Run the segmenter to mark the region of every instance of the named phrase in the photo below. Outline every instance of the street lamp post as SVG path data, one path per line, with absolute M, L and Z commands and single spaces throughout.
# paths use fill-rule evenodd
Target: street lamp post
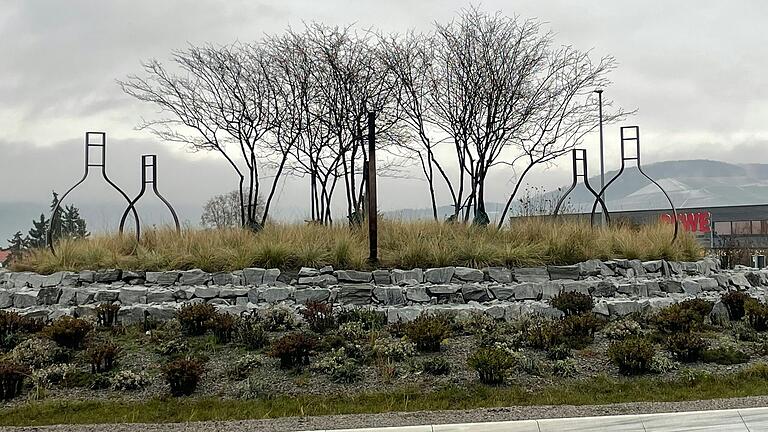
M 603 114 L 602 97 L 603 89 L 598 89 L 593 92 L 598 93 L 599 105 L 599 134 L 600 156 L 600 188 L 601 194 L 600 198 L 605 202 L 605 195 L 603 191 L 605 184 L 604 150 L 603 131 Z M 605 216 L 601 211 L 601 225 L 605 225 L 606 221 Z

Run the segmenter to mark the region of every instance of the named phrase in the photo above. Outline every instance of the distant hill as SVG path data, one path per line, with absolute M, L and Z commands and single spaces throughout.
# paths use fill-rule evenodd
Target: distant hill
M 670 196 L 676 206 L 680 208 L 762 204 L 768 203 L 768 164 L 737 164 L 708 160 L 684 160 L 660 162 L 644 166 L 643 171 L 661 185 Z M 666 208 L 668 204 L 662 193 L 637 170 L 636 166 L 632 165 L 626 168 L 624 172 L 606 191 L 607 205 L 611 211 L 624 210 L 659 209 Z M 569 207 L 578 211 L 589 211 L 594 200 L 590 192 L 580 183 L 568 197 Z M 431 209 L 404 209 L 385 212 L 386 216 L 404 219 L 426 219 L 432 216 Z M 486 204 L 489 215 L 492 219 L 503 210 L 503 204 L 492 202 Z M 452 206 L 440 206 L 439 212 L 442 219 L 453 213 Z M 589 177 L 590 185 L 597 191 L 601 185 L 599 176 Z M 557 200 L 561 192 L 555 191 L 546 194 L 544 199 Z M 613 178 L 619 170 L 606 172 L 606 182 Z M 560 187 L 562 192 L 571 185 L 567 184 Z

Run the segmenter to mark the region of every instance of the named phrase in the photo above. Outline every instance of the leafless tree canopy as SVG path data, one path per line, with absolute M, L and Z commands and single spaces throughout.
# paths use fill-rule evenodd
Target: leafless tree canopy
M 239 190 L 235 190 L 228 193 L 214 196 L 207 201 L 203 207 L 201 218 L 201 226 L 208 228 L 231 228 L 241 226 L 240 195 Z M 263 200 L 259 197 L 257 201 L 257 206 L 255 214 L 259 217 L 263 214 Z
M 485 205 L 488 174 L 502 166 L 518 174 L 512 180 L 506 208 L 499 221 L 500 226 L 526 174 L 536 165 L 547 164 L 576 146 L 597 126 L 597 100 L 592 91 L 610 85 L 607 75 L 616 65 L 611 56 L 594 61 L 588 54 L 569 46 L 556 46 L 550 33 L 543 32 L 538 22 L 470 9 L 464 10 L 450 23 L 435 23 L 431 32 L 384 35 L 370 29 L 309 24 L 299 31 L 289 30 L 254 43 L 195 47 L 173 52 L 170 67 L 152 59 L 144 63 L 144 72 L 119 82 L 126 93 L 160 107 L 164 117 L 145 121 L 141 125 L 164 140 L 188 144 L 192 149 L 218 152 L 231 167 L 238 181 L 240 224 L 260 226 L 266 222 L 278 183 L 288 174 L 308 180 L 310 219 L 320 223 L 331 223 L 331 200 L 343 189 L 349 221 L 357 221 L 364 212 L 367 153 L 365 143 L 365 120 L 368 112 L 376 112 L 377 144 L 389 158 L 378 163 L 385 173 L 395 173 L 405 161 L 416 161 L 428 187 L 433 217 L 438 218 L 438 195 L 442 190 L 455 210 L 452 219 L 488 223 Z M 627 114 L 621 110 L 610 111 L 611 102 L 606 102 L 605 122 L 616 121 Z M 263 213 L 256 212 L 258 196 L 264 196 Z

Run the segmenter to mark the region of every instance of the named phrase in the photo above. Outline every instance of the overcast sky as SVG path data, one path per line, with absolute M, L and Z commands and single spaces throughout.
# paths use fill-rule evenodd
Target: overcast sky
M 160 154 L 162 192 L 179 206 L 196 207 L 211 195 L 233 189 L 235 182 L 219 158 L 188 154 L 177 145 L 160 142 L 147 133 L 133 130 L 141 116 L 154 116 L 154 109 L 123 94 L 114 80 L 139 71 L 142 58 L 167 59 L 170 50 L 191 44 L 248 41 L 314 20 L 332 24 L 358 23 L 362 27 L 375 26 L 387 32 L 429 28 L 434 21 L 446 21 L 469 2 L 455 0 L 383 1 L 361 0 L 283 1 L 195 0 L 68 1 L 2 0 L 0 10 L 0 170 L 0 202 L 47 202 L 51 189 L 64 190 L 82 175 L 83 132 L 90 129 L 108 132 L 110 173 L 132 195 L 139 187 L 139 155 L 147 152 Z M 480 4 L 485 10 L 540 19 L 557 34 L 557 41 L 592 51 L 595 57 L 612 54 L 620 65 L 610 77 L 615 84 L 604 93 L 622 107 L 639 111 L 627 122 L 641 126 L 645 161 L 706 158 L 735 162 L 768 162 L 765 149 L 768 142 L 768 4 L 765 0 L 717 1 L 541 1 L 485 1 Z M 380 180 L 380 201 L 384 210 L 428 206 L 427 191 L 417 180 Z M 307 212 L 303 179 L 281 185 L 278 207 L 286 214 L 298 218 Z M 557 167 L 534 173 L 528 181 L 551 188 L 571 180 L 566 159 Z M 487 196 L 488 201 L 503 201 L 511 173 L 500 171 L 495 174 Z M 607 169 L 617 168 L 618 125 L 606 128 Z M 597 136 L 589 137 L 584 146 L 597 154 Z M 597 175 L 597 164 L 593 162 L 590 174 Z M 78 200 L 91 199 L 86 191 Z

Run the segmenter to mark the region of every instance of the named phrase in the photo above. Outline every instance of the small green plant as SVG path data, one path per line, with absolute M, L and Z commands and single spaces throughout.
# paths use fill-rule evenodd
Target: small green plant
M 204 371 L 204 367 L 199 360 L 191 359 L 177 359 L 170 362 L 163 367 L 163 371 L 166 381 L 169 384 L 172 396 L 191 395 L 195 390 Z
M 414 356 L 416 352 L 415 345 L 406 337 L 404 337 L 399 339 L 379 338 L 374 341 L 372 348 L 373 354 L 378 357 L 388 359 L 394 361 L 401 361 L 407 358 Z
M 507 374 L 515 365 L 515 359 L 505 350 L 492 347 L 484 347 L 479 349 L 469 356 L 468 361 L 469 366 L 478 373 L 479 378 L 482 383 L 490 385 L 497 385 L 503 383 Z
M 676 360 L 687 363 L 698 361 L 701 357 L 704 351 L 709 345 L 707 341 L 697 334 L 689 334 L 679 333 L 668 336 L 666 343 L 666 348 Z
M 722 365 L 730 365 L 746 363 L 750 360 L 750 355 L 742 351 L 733 346 L 721 346 L 721 347 L 705 350 L 701 356 L 701 360 L 708 363 L 714 363 Z
M 303 332 L 294 332 L 285 335 L 273 342 L 270 350 L 269 355 L 280 360 L 280 367 L 284 369 L 295 368 L 300 368 L 309 364 L 309 358 L 311 353 L 317 346 L 317 341 L 314 337 Z
M 31 369 L 38 369 L 52 365 L 66 360 L 66 354 L 64 350 L 57 345 L 53 340 L 36 337 L 32 337 L 18 344 L 8 355 L 9 360 L 27 367 Z
M 188 353 L 190 349 L 188 344 L 185 340 L 180 337 L 161 341 L 155 345 L 155 350 L 158 354 L 170 357 L 177 357 L 184 354 Z
M 361 322 L 348 322 L 339 326 L 338 331 L 339 335 L 346 340 L 360 340 L 365 338 L 370 334 L 365 329 Z
M 634 337 L 623 340 L 614 342 L 609 346 L 608 355 L 614 363 L 618 366 L 620 373 L 627 375 L 633 375 L 645 373 L 650 371 L 651 364 L 656 352 L 651 342 L 644 338 L 638 337 Z
M 116 373 L 110 380 L 110 386 L 113 390 L 120 391 L 134 391 L 142 389 L 149 385 L 149 379 L 142 373 L 138 373 L 128 370 L 123 370 Z
M 312 331 L 319 333 L 323 333 L 336 327 L 336 323 L 332 305 L 325 302 L 311 301 L 306 303 L 304 308 L 302 309 L 301 314 Z
M 185 303 L 176 311 L 176 318 L 180 324 L 182 333 L 188 336 L 197 336 L 205 334 L 214 318 L 217 314 L 215 307 L 211 304 L 205 303 L 197 303 L 193 304 Z
M 31 375 L 32 382 L 37 389 L 48 387 L 52 385 L 56 385 L 66 380 L 71 375 L 76 373 L 77 369 L 75 365 L 71 364 L 56 364 L 35 370 L 34 369 Z
M 653 358 L 650 365 L 650 372 L 662 374 L 678 369 L 679 363 L 674 361 L 666 355 L 661 353 L 657 353 Z
M 553 375 L 564 378 L 571 378 L 577 376 L 577 371 L 576 362 L 572 359 L 562 359 L 560 360 L 556 360 L 552 365 L 552 371 Z
M 120 309 L 120 304 L 104 303 L 98 305 L 95 309 L 97 320 L 97 325 L 104 327 L 109 327 L 113 326 L 117 324 L 118 313 Z
M 423 313 L 418 317 L 409 323 L 406 328 L 406 334 L 410 340 L 414 342 L 418 351 L 431 352 L 435 352 L 439 351 L 443 340 L 450 336 L 450 319 L 441 314 L 429 314 Z
M 639 336 L 642 332 L 642 328 L 640 324 L 634 320 L 627 318 L 619 320 L 613 321 L 607 324 L 603 330 L 605 337 L 611 340 L 619 340 L 634 336 Z
M 567 345 L 563 344 L 561 345 L 556 345 L 552 346 L 547 349 L 546 354 L 547 358 L 551 360 L 563 360 L 571 357 L 571 348 Z
M 28 335 L 39 331 L 43 326 L 41 322 L 21 315 L 16 312 L 9 312 L 0 310 L 0 349 L 11 349 L 17 345 L 22 339 L 24 335 Z
M 101 340 L 95 340 L 90 343 L 86 350 L 86 355 L 90 363 L 92 373 L 99 373 L 109 371 L 114 367 L 116 359 L 120 352 L 120 347 L 111 341 Z
M 256 315 L 248 315 L 246 316 L 242 316 L 237 319 L 235 325 L 235 337 L 237 341 L 248 349 L 255 350 L 263 348 L 268 342 L 268 337 L 262 320 Z
M 232 339 L 236 326 L 236 321 L 235 317 L 227 313 L 218 313 L 217 311 L 211 319 L 209 325 L 217 344 L 222 344 L 229 343 Z
M 246 354 L 246 355 L 237 359 L 227 371 L 227 375 L 231 378 L 236 379 L 245 379 L 253 371 L 260 367 L 262 364 L 261 360 L 256 355 L 250 354 Z
M 22 365 L 16 363 L 5 361 L 0 361 L 0 400 L 9 400 L 14 398 L 21 394 L 25 377 L 29 374 L 29 369 Z
M 383 329 L 387 323 L 387 318 L 384 312 L 375 310 L 371 308 L 359 307 L 352 308 L 341 308 L 336 311 L 336 321 L 340 326 L 346 323 L 355 322 L 361 323 L 363 327 L 366 331 L 377 331 Z
M 288 331 L 296 329 L 299 325 L 299 324 L 293 311 L 283 306 L 271 306 L 263 312 L 263 321 L 265 328 L 269 331 Z
M 450 365 L 448 361 L 443 357 L 430 357 L 421 361 L 421 369 L 424 373 L 437 376 L 440 375 L 447 375 L 450 371 Z
M 558 322 L 563 336 L 566 342 L 565 344 L 573 348 L 578 349 L 585 347 L 593 342 L 595 333 L 602 327 L 603 322 L 590 312 L 586 314 L 570 315 Z
M 499 326 L 498 322 L 490 316 L 482 312 L 473 312 L 463 319 L 457 322 L 459 329 L 465 334 L 480 336 L 495 334 Z
M 744 304 L 744 310 L 747 321 L 752 328 L 757 331 L 760 332 L 768 330 L 768 305 L 750 297 Z
M 750 299 L 749 295 L 743 292 L 735 290 L 731 290 L 721 294 L 721 301 L 726 307 L 731 321 L 739 321 L 745 316 L 745 302 Z
M 591 312 L 594 305 L 593 299 L 590 295 L 574 291 L 566 292 L 562 291 L 550 300 L 551 305 L 557 309 L 563 312 L 566 316 L 584 314 Z
M 43 329 L 42 334 L 62 346 L 67 348 L 76 349 L 81 349 L 86 338 L 93 328 L 91 323 L 83 319 L 64 316 L 57 319 Z
M 325 355 L 321 358 L 313 365 L 313 369 L 317 370 L 331 377 L 332 381 L 339 383 L 351 383 L 359 380 L 361 375 L 359 366 L 348 355 L 344 347 L 341 347 Z

